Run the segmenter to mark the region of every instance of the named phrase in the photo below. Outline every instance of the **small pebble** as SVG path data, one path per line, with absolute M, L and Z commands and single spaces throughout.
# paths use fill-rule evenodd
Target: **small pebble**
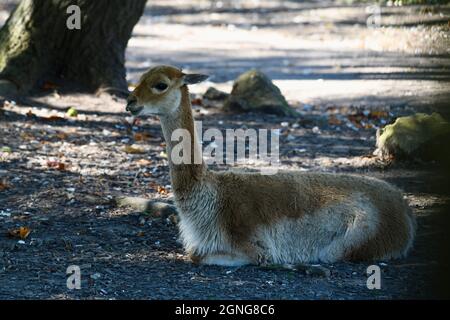
M 320 131 L 319 127 L 316 126 L 312 128 L 312 132 L 315 134 L 320 134 L 321 133 L 321 129 Z
M 95 273 L 91 275 L 90 274 L 90 278 L 94 280 L 97 280 L 101 278 L 101 274 L 99 273 Z

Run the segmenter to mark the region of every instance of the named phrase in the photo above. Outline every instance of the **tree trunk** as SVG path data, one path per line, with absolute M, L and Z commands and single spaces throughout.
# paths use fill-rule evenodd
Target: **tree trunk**
M 147 0 L 22 0 L 0 31 L 0 78 L 3 84 L 7 83 L 9 88 L 15 87 L 16 91 L 25 92 L 39 85 L 47 79 L 57 77 L 81 86 L 84 90 L 94 91 L 100 89 L 109 88 L 119 90 L 126 90 L 125 50 L 133 28 L 142 14 Z M 66 12 L 69 5 L 77 5 L 81 10 L 81 29 L 70 30 L 66 24 L 67 19 L 72 15 Z

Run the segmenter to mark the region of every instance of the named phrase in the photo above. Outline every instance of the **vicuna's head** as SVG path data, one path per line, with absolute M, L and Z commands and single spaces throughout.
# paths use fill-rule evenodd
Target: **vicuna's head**
M 166 66 L 162 65 L 151 68 L 147 72 L 143 74 L 137 86 L 127 99 L 127 105 L 126 110 L 131 112 L 134 115 L 143 115 L 147 114 L 160 115 L 166 115 L 174 112 L 179 105 L 181 100 L 181 88 L 186 85 L 198 83 L 207 79 L 209 76 L 198 74 L 186 74 L 177 68 L 170 66 Z

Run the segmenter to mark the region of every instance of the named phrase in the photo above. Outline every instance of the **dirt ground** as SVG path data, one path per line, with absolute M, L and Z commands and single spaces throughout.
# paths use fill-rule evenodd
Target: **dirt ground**
M 382 28 L 367 28 L 366 5 L 351 5 L 330 1 L 249 1 L 244 5 L 238 1 L 150 1 L 130 41 L 127 53 L 128 76 L 131 88 L 145 69 L 154 64 L 165 63 L 212 75 L 210 82 L 192 87 L 196 120 L 203 120 L 203 128 L 280 128 L 280 168 L 308 171 L 345 172 L 378 177 L 401 188 L 418 218 L 419 229 L 414 248 L 407 259 L 377 262 L 383 272 L 381 290 L 367 290 L 367 263 L 340 263 L 323 266 L 331 271 L 330 277 L 308 275 L 301 272 L 247 266 L 238 268 L 193 265 L 186 258 L 178 239 L 177 227 L 170 219 L 149 217 L 127 208 L 117 208 L 111 200 L 116 196 L 142 196 L 171 202 L 172 197 L 164 145 L 157 117 L 133 122 L 124 111 L 124 101 L 115 97 L 68 93 L 48 85 L 39 94 L 1 103 L 0 108 L 0 272 L 0 299 L 383 299 L 432 298 L 431 277 L 437 263 L 436 240 L 442 207 L 448 199 L 439 187 L 440 177 L 434 163 L 413 163 L 390 165 L 373 157 L 376 130 L 400 116 L 419 111 L 438 111 L 448 117 L 450 70 L 449 6 L 382 7 Z M 251 114 L 228 114 L 202 100 L 202 95 L 209 85 L 229 92 L 234 77 L 251 68 L 259 68 L 272 78 L 300 114 L 298 118 Z M 67 290 L 66 270 L 69 265 L 81 266 L 82 290 Z M 10 5 L 0 5 L 0 26 L 14 5 Z M 78 117 L 70 117 L 65 113 L 70 106 L 77 110 Z M 8 234 L 21 227 L 23 239 Z M 256 169 L 262 164 L 247 164 L 245 168 Z

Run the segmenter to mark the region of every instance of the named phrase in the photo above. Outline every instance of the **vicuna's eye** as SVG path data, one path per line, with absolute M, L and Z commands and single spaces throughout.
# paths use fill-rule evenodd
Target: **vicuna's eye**
M 166 88 L 167 90 L 168 85 L 165 83 L 162 82 L 155 84 L 153 87 L 158 90 L 161 91 L 165 90 Z

